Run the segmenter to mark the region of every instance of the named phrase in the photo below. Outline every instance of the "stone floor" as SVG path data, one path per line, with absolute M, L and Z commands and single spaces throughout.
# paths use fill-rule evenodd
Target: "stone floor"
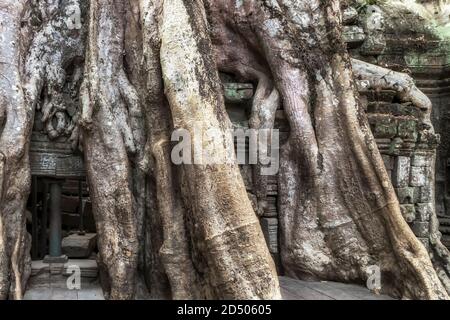
M 282 296 L 284 300 L 392 300 L 391 297 L 383 295 L 376 295 L 364 287 L 356 285 L 333 282 L 311 282 L 298 280 L 284 277 L 280 277 L 280 281 Z
M 97 266 L 94 260 L 70 260 L 64 265 L 50 265 L 37 261 L 33 262 L 32 273 L 24 298 L 26 300 L 105 300 L 96 274 Z M 302 281 L 284 277 L 280 277 L 280 282 L 282 294 L 284 300 L 390 300 L 390 297 L 379 295 L 375 295 L 365 288 L 357 285 L 346 284 L 333 282 L 312 282 Z M 74 265 L 79 266 L 82 274 L 80 290 L 69 290 L 67 284 L 68 275 L 66 267 Z
M 95 260 L 69 260 L 68 263 L 60 265 L 56 264 L 49 265 L 45 264 L 41 261 L 33 261 L 32 266 L 32 274 L 27 287 L 24 298 L 26 300 L 104 300 L 103 292 L 97 278 L 97 265 Z M 74 266 L 79 267 L 82 275 L 81 279 L 80 290 L 69 290 L 67 283 L 68 277 L 71 273 L 69 267 Z

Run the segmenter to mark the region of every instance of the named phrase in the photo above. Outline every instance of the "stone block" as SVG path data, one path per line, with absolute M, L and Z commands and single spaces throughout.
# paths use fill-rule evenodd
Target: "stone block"
M 72 213 L 76 213 L 78 212 L 78 208 L 80 204 L 79 202 L 79 198 L 78 197 L 62 195 L 61 198 L 61 210 L 64 212 Z
M 276 218 L 262 218 L 261 221 L 261 225 L 263 233 L 266 239 L 267 244 L 270 252 L 273 253 L 278 253 L 278 219 Z
M 430 179 L 431 171 L 429 167 L 411 167 L 410 178 L 410 184 L 411 186 L 420 187 L 427 186 L 429 183 Z
M 433 212 L 433 207 L 431 203 L 418 203 L 417 205 L 416 203 L 416 208 L 417 218 L 422 222 L 428 222 L 430 219 L 430 217 Z
M 378 55 L 382 54 L 386 47 L 386 40 L 383 33 L 381 32 L 374 32 L 367 35 L 366 33 L 366 38 L 363 44 L 360 49 L 360 53 L 363 55 Z
M 264 214 L 264 215 L 262 216 L 271 218 L 273 217 L 277 217 L 278 213 L 277 206 L 277 198 L 275 197 L 267 197 L 266 200 L 267 205 L 265 209 Z
M 344 26 L 343 33 L 343 37 L 345 42 L 350 44 L 361 43 L 365 40 L 366 36 L 362 28 L 361 28 L 357 26 Z
M 410 187 L 406 187 L 404 188 L 397 188 L 395 189 L 397 194 L 398 199 L 401 204 L 412 204 L 416 202 L 418 198 L 418 194 L 419 190 L 418 188 Z
M 420 193 L 418 201 L 422 203 L 431 202 L 433 199 L 433 193 L 431 184 L 426 186 L 420 187 Z
M 412 158 L 412 166 L 419 167 L 430 167 L 432 164 L 433 160 L 433 156 L 432 155 L 415 154 Z
M 424 238 L 429 236 L 429 222 L 423 222 L 415 221 L 417 222 L 413 222 L 411 227 L 414 233 L 417 237 L 422 237 Z
M 95 259 L 70 259 L 69 262 L 64 265 L 63 274 L 65 276 L 71 276 L 76 268 L 80 268 L 82 278 L 89 278 L 93 279 L 97 278 L 98 274 L 98 266 Z
M 83 235 L 75 234 L 70 235 L 62 240 L 62 249 L 63 253 L 67 255 L 70 258 L 88 258 L 91 254 L 95 248 L 97 238 L 96 234 L 92 233 L 88 233 Z
M 418 137 L 417 120 L 408 119 L 406 120 L 399 120 L 398 129 L 398 136 L 403 139 L 406 140 L 416 141 Z
M 409 183 L 410 173 L 410 158 L 408 157 L 402 156 L 398 156 L 395 160 L 394 170 L 393 171 L 392 178 L 394 187 L 399 188 L 407 187 Z
M 416 219 L 416 215 L 415 208 L 413 204 L 402 204 L 404 205 L 400 205 L 401 211 L 403 216 L 406 221 L 406 222 L 410 223 L 412 222 Z

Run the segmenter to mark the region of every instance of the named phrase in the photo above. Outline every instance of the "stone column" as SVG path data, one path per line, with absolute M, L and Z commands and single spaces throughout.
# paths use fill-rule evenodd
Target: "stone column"
M 45 257 L 44 262 L 49 263 L 64 263 L 68 261 L 67 256 L 62 255 L 61 245 L 62 237 L 61 207 L 62 181 L 58 180 L 50 181 L 50 212 L 49 251 L 49 255 Z

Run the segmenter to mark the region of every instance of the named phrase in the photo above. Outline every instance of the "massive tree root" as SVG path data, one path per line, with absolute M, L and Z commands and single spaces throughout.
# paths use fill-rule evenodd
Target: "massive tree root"
M 107 297 L 114 299 L 134 299 L 137 295 L 137 285 L 143 277 L 153 298 L 278 299 L 280 294 L 276 270 L 232 152 L 231 124 L 225 111 L 218 71 L 233 73 L 238 79 L 258 84 L 249 125 L 255 129 L 273 128 L 276 109 L 282 103 L 291 128 L 290 136 L 281 153 L 279 202 L 282 266 L 289 277 L 364 283 L 369 278 L 369 267 L 378 266 L 382 273 L 382 291 L 398 297 L 433 299 L 447 299 L 444 257 L 448 260 L 448 252 L 437 239 L 435 249 L 441 253 L 431 260 L 402 217 L 397 199 L 363 112 L 359 106 L 352 70 L 373 87 L 391 88 L 402 91 L 401 97 L 426 110 L 423 122 L 429 123 L 429 102 L 412 84 L 410 79 L 394 73 L 380 80 L 377 67 L 350 60 L 342 40 L 339 1 L 299 0 L 145 0 L 126 2 L 115 0 L 90 1 L 87 42 L 67 30 L 64 23 L 51 23 L 64 17 L 66 6 L 86 2 L 74 0 L 55 2 L 49 1 L 43 24 L 60 35 L 58 47 L 45 36 L 45 28 L 29 31 L 29 45 L 20 37 L 20 23 L 25 1 L 2 1 L 0 13 L 9 23 L 1 24 L 0 75 L 0 298 L 21 298 L 26 277 L 26 239 L 24 213 L 30 182 L 27 150 L 35 107 L 41 108 L 48 134 L 55 137 L 63 132 L 61 87 L 64 83 L 64 67 L 82 50 L 85 54 L 83 82 L 80 94 L 82 109 L 78 118 L 82 135 L 76 127 L 72 136 L 75 145 L 82 143 L 99 239 L 100 262 L 107 274 Z M 175 166 L 171 158 L 171 131 L 182 128 L 193 137 L 193 150 L 199 147 L 221 163 L 194 162 Z M 196 141 L 196 129 L 215 129 L 221 139 Z M 259 176 L 260 167 L 256 166 L 257 198 L 265 198 L 265 177 Z
M 447 294 L 439 280 L 426 251 L 410 230 L 400 213 L 398 202 L 362 110 L 358 106 L 349 58 L 342 43 L 339 25 L 340 14 L 338 1 L 332 1 L 328 4 L 318 1 L 239 2 L 235 1 L 211 2 L 209 6 L 213 28 L 213 39 L 221 46 L 233 37 L 241 40 L 236 51 L 217 50 L 219 66 L 233 66 L 239 53 L 252 57 L 245 68 L 237 67 L 246 70 L 269 65 L 267 77 L 273 79 L 281 96 L 291 128 L 289 142 L 283 147 L 280 168 L 280 210 L 282 264 L 287 275 L 304 278 L 362 282 L 368 278 L 369 267 L 376 265 L 381 269 L 383 278 L 383 291 L 396 296 L 423 298 L 447 298 Z M 404 92 L 403 96 L 429 111 L 427 100 L 412 87 L 410 82 L 397 74 L 386 80 Z M 246 74 L 246 80 L 256 80 Z M 402 279 L 401 283 L 392 279 Z
M 21 60 L 22 56 L 20 45 L 20 20 L 24 7 L 25 1 L 5 1 L 0 6 L 1 23 L 0 29 L 3 40 L 9 43 L 9 47 L 1 46 L 0 51 L 0 114 L 0 165 L 0 221 L 0 255 L 2 259 L 0 273 L 0 299 L 5 299 L 10 295 L 15 298 L 21 298 L 23 293 L 22 278 L 27 276 L 23 269 L 24 264 L 20 263 L 21 255 L 24 255 L 23 248 L 25 232 L 25 205 L 30 186 L 30 176 L 28 166 L 28 155 L 26 151 L 28 146 L 28 137 L 31 127 L 33 111 L 27 107 L 20 77 Z

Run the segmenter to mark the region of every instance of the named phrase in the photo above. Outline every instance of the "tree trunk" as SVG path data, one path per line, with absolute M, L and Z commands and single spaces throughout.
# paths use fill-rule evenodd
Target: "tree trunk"
M 257 87 L 251 110 L 250 127 L 254 129 L 272 129 L 276 110 L 282 103 L 291 129 L 289 140 L 281 149 L 279 204 L 282 266 L 288 277 L 362 283 L 368 279 L 370 267 L 378 266 L 382 273 L 382 291 L 397 297 L 432 299 L 448 299 L 449 253 L 440 243 L 435 224 L 433 234 L 435 254 L 432 261 L 401 215 L 397 199 L 363 111 L 360 107 L 353 77 L 367 80 L 372 87 L 399 90 L 402 98 L 425 110 L 423 122 L 430 125 L 430 101 L 403 75 L 394 72 L 381 80 L 379 67 L 350 59 L 342 39 L 340 1 L 298 0 L 143 0 L 128 2 L 116 0 L 46 0 L 43 4 L 4 0 L 0 6 L 0 298 L 21 298 L 29 271 L 29 242 L 25 227 L 25 208 L 30 186 L 28 150 L 35 109 L 41 111 L 48 135 L 55 138 L 66 129 L 58 120 L 65 107 L 63 92 L 67 66 L 73 64 L 84 71 L 79 95 L 80 109 L 71 139 L 73 146 L 82 145 L 98 235 L 100 263 L 106 271 L 105 295 L 111 299 L 131 299 L 147 295 L 144 279 L 152 298 L 277 299 L 281 297 L 276 270 L 235 158 L 230 121 L 226 112 L 218 71 L 230 73 L 242 81 L 255 82 Z M 171 132 L 188 134 L 194 155 L 182 154 L 192 162 L 175 165 L 171 149 Z M 264 211 L 267 177 L 261 174 L 261 164 L 253 167 L 259 214 Z M 74 27 L 69 8 L 78 8 L 85 26 Z M 198 157 L 199 153 L 214 158 L 212 163 Z M 30 22 L 22 25 L 25 16 Z
M 21 29 L 20 23 L 25 1 L 3 1 L 0 5 L 0 15 L 1 19 L 0 30 L 3 44 L 9 44 L 0 46 L 0 222 L 0 299 L 5 299 L 9 296 L 16 299 L 21 299 L 29 270 L 25 261 L 28 254 L 30 240 L 27 236 L 25 225 L 25 207 L 31 183 L 28 160 L 29 136 L 33 119 L 33 112 L 32 105 L 27 102 L 24 94 L 21 76 L 23 57 L 20 35 Z
M 207 164 L 203 165 L 194 163 L 183 167 L 186 175 L 188 194 L 184 196 L 189 199 L 193 223 L 203 243 L 196 243 L 208 267 L 207 280 L 212 297 L 233 299 L 240 298 L 244 299 L 255 298 L 271 299 L 280 297 L 275 268 L 269 253 L 258 221 L 247 196 L 243 180 L 235 163 L 215 165 Z M 193 138 L 196 124 L 204 133 L 210 129 L 218 129 L 220 138 L 225 137 L 224 142 L 203 144 L 204 151 L 209 154 L 216 154 L 222 163 L 226 163 L 229 152 L 234 146 L 227 130 L 232 126 L 225 111 L 216 65 L 213 58 L 202 1 L 164 0 L 161 34 L 161 58 L 165 88 L 171 109 L 174 127 L 187 130 Z M 201 142 L 193 141 L 194 145 Z

